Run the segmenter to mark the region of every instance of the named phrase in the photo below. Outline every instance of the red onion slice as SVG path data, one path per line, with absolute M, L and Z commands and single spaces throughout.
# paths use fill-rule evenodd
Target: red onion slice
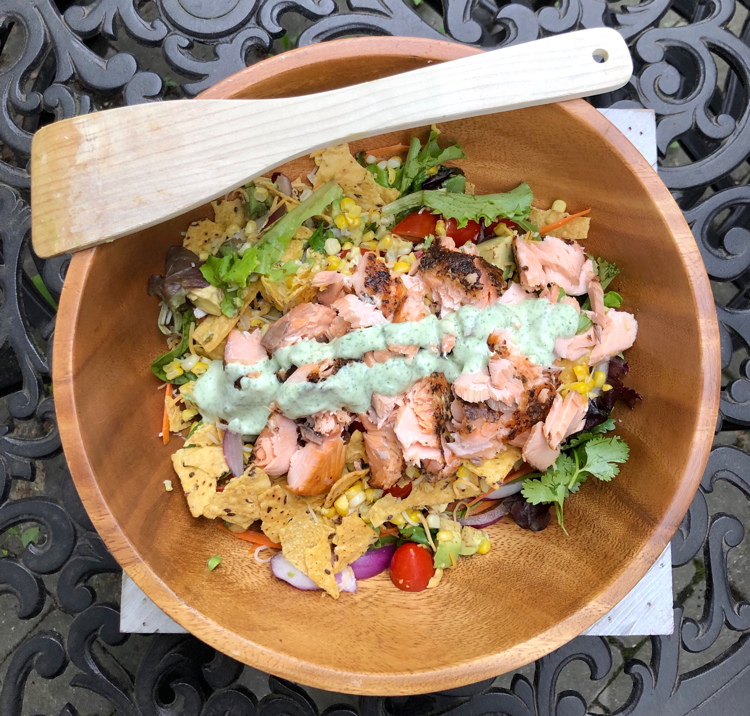
M 230 470 L 235 477 L 242 475 L 244 471 L 243 458 L 243 447 L 241 434 L 225 430 L 222 444 L 224 457 Z
M 473 516 L 471 514 L 467 517 L 458 520 L 460 524 L 470 526 L 476 528 L 483 528 L 494 524 L 498 522 L 508 513 L 508 509 L 502 503 L 493 509 L 477 515 Z
M 321 590 L 314 581 L 295 567 L 279 552 L 271 558 L 270 563 L 273 574 L 279 579 L 288 583 L 294 587 L 301 590 L 306 591 Z M 348 567 L 341 572 L 335 575 L 335 580 L 341 592 L 357 593 L 357 582 L 351 567 Z
M 501 485 L 499 488 L 485 496 L 483 500 L 494 500 L 503 498 L 520 491 L 523 486 L 523 480 L 519 479 L 518 481 L 511 482 L 505 485 Z
M 291 197 L 293 191 L 291 181 L 287 176 L 280 172 L 276 172 L 272 174 L 272 180 L 276 185 L 277 189 L 284 194 Z
M 355 577 L 359 580 L 368 579 L 381 573 L 387 569 L 396 550 L 396 544 L 394 543 L 367 552 L 367 553 L 350 564 Z

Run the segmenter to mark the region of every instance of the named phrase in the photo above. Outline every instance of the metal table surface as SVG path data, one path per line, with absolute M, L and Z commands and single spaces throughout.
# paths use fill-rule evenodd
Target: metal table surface
M 750 648 L 749 561 L 743 523 L 750 525 L 750 443 L 743 428 L 750 423 L 750 164 L 750 2 L 677 0 L 573 0 L 504 2 L 500 0 L 247 0 L 89 0 L 0 0 L 0 287 L 0 418 L 0 644 L 0 714 L 171 716 L 316 715 L 385 716 L 451 714 L 458 716 L 610 713 L 634 715 L 747 714 L 750 700 Z M 41 261 L 29 251 L 29 152 L 33 131 L 46 122 L 111 106 L 193 95 L 250 63 L 288 48 L 355 34 L 396 34 L 440 38 L 493 47 L 586 27 L 615 26 L 630 43 L 637 70 L 626 89 L 595 99 L 596 106 L 651 108 L 657 113 L 660 174 L 686 214 L 714 285 L 721 332 L 724 377 L 716 441 L 698 494 L 672 544 L 676 594 L 674 635 L 638 638 L 581 637 L 515 674 L 443 694 L 393 699 L 322 693 L 265 676 L 184 635 L 125 636 L 119 633 L 117 599 L 120 570 L 89 523 L 67 472 L 56 426 L 50 370 L 55 311 L 68 260 Z

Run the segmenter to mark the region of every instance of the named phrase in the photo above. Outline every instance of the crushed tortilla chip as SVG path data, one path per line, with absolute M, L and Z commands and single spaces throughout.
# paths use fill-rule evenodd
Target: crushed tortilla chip
M 246 311 L 249 305 L 255 298 L 260 288 L 260 281 L 251 284 L 246 290 L 242 309 L 238 311 L 236 316 L 231 318 L 223 315 L 219 316 L 208 316 L 193 330 L 193 338 L 196 344 L 196 352 L 210 357 L 215 356 L 219 347 L 225 340 L 238 321 L 240 316 Z M 223 349 L 218 357 L 223 358 Z
M 186 441 L 185 448 L 192 447 L 205 447 L 222 446 L 223 436 L 219 434 L 219 430 L 212 423 L 202 423 Z
M 204 254 L 215 254 L 223 243 L 225 239 L 225 232 L 223 227 L 219 224 L 206 219 L 194 223 L 190 225 L 183 240 L 183 247 L 199 255 Z
M 294 239 L 297 240 L 305 241 L 310 238 L 313 234 L 313 230 L 303 225 L 299 227 L 294 236 Z M 301 253 L 300 256 L 296 256 L 293 258 L 301 258 Z
M 475 184 L 472 183 L 468 181 L 466 181 L 465 186 L 465 194 L 472 195 L 474 195 L 476 190 Z
M 574 219 L 562 226 L 549 232 L 544 235 L 564 239 L 587 239 L 590 222 L 590 217 L 586 216 Z M 569 216 L 568 212 L 563 213 L 551 210 L 542 210 L 532 207 L 529 218 L 529 222 L 536 224 L 537 228 L 542 228 Z
M 183 401 L 187 404 L 195 404 L 194 394 L 193 393 L 196 381 L 191 380 L 179 386 L 178 390 L 181 397 Z
M 426 589 L 431 589 L 436 588 L 439 584 L 442 578 L 444 569 L 436 569 L 434 574 L 428 583 Z
M 333 528 L 321 522 L 316 523 L 310 513 L 296 515 L 292 521 L 286 526 L 282 533 L 282 553 L 290 563 L 302 571 L 329 594 L 335 598 L 339 597 L 339 591 L 333 573 L 330 538 L 333 534 Z
M 230 479 L 222 492 L 217 492 L 203 511 L 203 516 L 210 518 L 221 518 L 227 522 L 239 525 L 246 529 L 261 516 L 260 496 L 272 486 L 270 480 L 264 471 L 254 465 L 250 465 L 241 476 Z
M 165 392 L 165 407 L 169 420 L 170 432 L 176 433 L 188 427 L 189 423 L 182 419 L 183 406 L 181 405 L 183 397 L 179 394 L 171 396 Z
M 312 279 L 323 268 L 323 257 L 316 253 L 314 259 L 308 263 L 302 264 L 295 274 L 291 276 L 290 286 L 285 279 L 277 282 L 271 280 L 267 277 L 262 277 L 260 283 L 260 289 L 264 299 L 275 306 L 279 311 L 287 311 L 300 303 L 313 301 L 318 293 L 318 288 L 312 286 Z
M 373 504 L 368 514 L 369 519 L 374 527 L 378 527 L 395 515 L 404 511 L 426 506 L 453 502 L 455 498 L 453 483 L 456 481 L 452 478 L 439 479 L 434 485 L 423 481 L 413 489 L 410 495 L 402 499 L 389 495 L 384 496 Z M 465 498 L 480 494 L 479 487 L 468 488 L 468 484 L 462 493 Z
M 511 472 L 515 464 L 522 456 L 522 451 L 518 448 L 511 446 L 507 446 L 506 449 L 496 454 L 493 458 L 483 459 L 480 465 L 475 465 L 467 460 L 460 461 L 464 467 L 475 475 L 485 479 L 491 487 L 496 488 L 503 483 L 505 479 Z
M 323 507 L 327 509 L 344 493 L 354 484 L 369 474 L 369 469 L 346 473 L 333 484 L 325 499 Z
M 348 464 L 352 464 L 356 460 L 361 460 L 366 462 L 367 458 L 363 436 L 362 432 L 359 429 L 352 432 L 350 440 L 346 447 L 346 453 L 345 462 Z
M 282 486 L 276 485 L 260 496 L 261 520 L 261 529 L 273 542 L 281 542 L 281 534 L 290 521 L 298 514 L 308 511 L 307 503 L 291 493 L 287 492 Z
M 315 190 L 334 178 L 346 195 L 361 206 L 363 210 L 379 209 L 398 198 L 399 194 L 398 189 L 382 187 L 375 180 L 371 173 L 359 164 L 350 152 L 348 144 L 342 144 L 327 149 L 317 158 L 318 170 L 313 179 L 313 186 Z
M 358 514 L 353 513 L 344 517 L 340 524 L 336 525 L 333 541 L 335 545 L 334 552 L 334 572 L 341 572 L 354 561 L 366 553 L 369 546 L 379 538 L 377 532 L 367 525 Z
M 173 467 L 180 478 L 192 516 L 197 517 L 201 516 L 205 508 L 215 496 L 217 479 L 227 472 L 228 468 L 220 445 L 211 447 L 183 448 L 175 452 L 172 456 Z
M 303 255 L 305 242 L 295 237 L 290 242 L 280 260 L 281 265 L 282 264 L 288 261 L 301 260 Z M 312 233 L 308 228 L 308 232 Z
M 214 222 L 220 225 L 225 232 L 228 227 L 234 225 L 244 227 L 247 220 L 245 214 L 244 203 L 241 198 L 236 198 L 232 200 L 219 200 L 211 202 L 214 209 Z
M 303 181 L 301 177 L 297 177 L 291 184 L 293 189 L 298 191 L 298 193 L 301 193 L 307 189 L 310 189 L 310 185 Z

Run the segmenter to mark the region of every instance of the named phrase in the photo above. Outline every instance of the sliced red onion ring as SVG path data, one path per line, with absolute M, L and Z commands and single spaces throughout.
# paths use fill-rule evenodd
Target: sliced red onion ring
M 501 486 L 497 489 L 484 497 L 483 500 L 493 500 L 500 499 L 520 491 L 523 486 L 523 480 L 517 480 Z
M 371 550 L 350 564 L 354 575 L 359 580 L 368 579 L 381 573 L 388 567 L 396 549 L 396 543 Z
M 459 524 L 470 526 L 476 528 L 483 528 L 494 524 L 498 522 L 508 513 L 508 509 L 502 503 L 490 510 L 474 516 L 470 514 L 469 516 L 459 520 Z
M 286 205 L 282 204 L 272 214 L 266 213 L 256 221 L 256 231 L 259 232 L 272 224 L 286 214 Z
M 295 567 L 279 552 L 272 557 L 270 561 L 271 568 L 274 576 L 298 589 L 306 591 L 318 590 L 321 588 L 316 585 L 314 581 Z M 357 582 L 351 567 L 348 567 L 341 572 L 335 575 L 335 580 L 341 592 L 357 593 Z
M 282 173 L 278 172 L 274 172 L 271 177 L 273 182 L 275 183 L 278 190 L 284 194 L 290 197 L 292 196 L 292 190 L 293 192 L 291 181 L 287 176 Z
M 232 473 L 236 477 L 242 475 L 244 471 L 243 458 L 243 447 L 241 434 L 232 432 L 227 429 L 224 431 L 223 446 L 223 451 L 224 457 Z

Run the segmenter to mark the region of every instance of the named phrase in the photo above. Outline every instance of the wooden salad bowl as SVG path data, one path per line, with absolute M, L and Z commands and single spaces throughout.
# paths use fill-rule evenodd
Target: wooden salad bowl
M 506 191 L 527 180 L 542 208 L 561 197 L 572 212 L 591 207 L 592 224 L 586 250 L 616 262 L 623 270 L 614 284 L 639 322 L 638 340 L 628 354 L 631 368 L 627 382 L 645 397 L 636 410 L 616 407 L 617 432 L 630 444 L 631 458 L 613 482 L 588 481 L 564 509 L 568 538 L 556 524 L 539 533 L 521 530 L 508 518 L 490 528 L 493 546 L 489 555 L 462 559 L 436 589 L 414 594 L 395 589 L 386 574 L 360 583 L 358 594 L 335 599 L 297 591 L 252 560 L 247 544 L 190 515 L 170 460 L 179 439 L 165 447 L 159 437 L 163 400 L 149 363 L 166 348 L 156 325 L 158 302 L 146 294 L 147 277 L 163 272 L 166 251 L 194 219 L 212 217 L 210 205 L 122 240 L 76 254 L 70 265 L 60 303 L 54 347 L 53 376 L 60 431 L 70 470 L 85 506 L 104 541 L 123 568 L 156 604 L 195 636 L 228 655 L 267 672 L 323 689 L 362 694 L 401 695 L 453 688 L 504 673 L 539 658 L 581 633 L 620 601 L 636 585 L 665 548 L 688 509 L 704 469 L 716 421 L 720 382 L 718 329 L 709 284 L 695 241 L 674 200 L 643 157 L 613 125 L 582 100 L 445 123 L 441 141 L 461 144 L 469 158 L 460 164 L 479 193 Z M 312 93 L 457 58 L 479 50 L 447 42 L 383 37 L 349 39 L 298 49 L 245 69 L 201 95 L 213 98 L 260 98 Z M 411 130 L 353 143 L 355 152 L 409 141 Z M 302 158 L 285 166 L 291 178 L 309 173 L 313 161 Z M 222 554 L 221 568 L 208 572 L 207 557 Z M 177 489 L 165 492 L 164 479 L 172 480 Z

